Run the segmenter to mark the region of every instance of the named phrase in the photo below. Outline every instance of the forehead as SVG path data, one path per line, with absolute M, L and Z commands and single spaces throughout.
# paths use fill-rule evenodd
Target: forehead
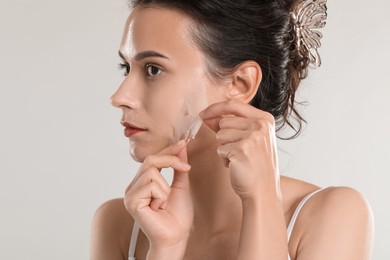
M 120 48 L 121 52 L 128 56 L 133 57 L 136 53 L 150 50 L 159 52 L 169 56 L 177 54 L 194 56 L 194 48 L 196 48 L 195 44 L 191 41 L 190 32 L 191 19 L 187 16 L 177 11 L 169 9 L 157 7 L 147 7 L 137 6 L 131 10 L 131 12 L 126 22 Z

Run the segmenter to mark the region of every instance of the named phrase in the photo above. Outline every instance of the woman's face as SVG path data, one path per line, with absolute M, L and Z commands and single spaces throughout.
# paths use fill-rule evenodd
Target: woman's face
M 128 66 L 127 75 L 117 91 L 112 97 L 112 103 L 123 111 L 122 121 L 144 130 L 129 136 L 131 156 L 137 161 L 143 161 L 147 155 L 156 153 L 170 144 L 178 134 L 178 126 L 186 114 L 198 112 L 188 106 L 189 102 L 199 108 L 199 102 L 204 103 L 206 99 L 205 86 L 207 81 L 205 75 L 206 68 L 203 55 L 190 39 L 189 28 L 191 21 L 188 17 L 176 11 L 154 7 L 137 7 L 132 10 L 126 23 L 119 51 L 124 63 Z M 207 96 L 214 95 L 208 91 Z

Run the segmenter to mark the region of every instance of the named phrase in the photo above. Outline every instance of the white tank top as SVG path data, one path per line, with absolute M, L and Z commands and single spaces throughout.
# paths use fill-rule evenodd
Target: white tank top
M 324 189 L 325 188 L 322 188 L 315 191 L 308 194 L 308 195 L 304 197 L 297 207 L 292 217 L 288 226 L 287 231 L 288 241 L 290 241 L 291 234 L 295 223 L 299 213 L 303 206 L 310 197 L 311 197 L 320 191 Z M 139 231 L 140 228 L 137 222 L 134 222 L 130 243 L 128 256 L 128 260 L 136 260 L 135 255 L 136 244 L 137 242 Z M 290 256 L 288 256 L 288 260 L 291 260 Z

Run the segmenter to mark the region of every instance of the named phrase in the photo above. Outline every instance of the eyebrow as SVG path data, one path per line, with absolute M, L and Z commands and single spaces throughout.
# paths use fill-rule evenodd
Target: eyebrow
M 162 54 L 154 51 L 144 51 L 137 54 L 134 59 L 137 61 L 139 61 L 143 59 L 151 57 L 155 57 L 164 58 L 170 60 L 169 58 Z M 124 60 L 126 60 L 122 52 L 120 51 L 118 51 L 119 56 Z

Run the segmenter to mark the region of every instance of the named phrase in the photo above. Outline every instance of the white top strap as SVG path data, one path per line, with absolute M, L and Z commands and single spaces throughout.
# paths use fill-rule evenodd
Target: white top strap
M 135 253 L 137 241 L 138 236 L 140 227 L 139 228 L 139 224 L 135 221 L 134 221 L 131 238 L 129 247 L 128 260 L 135 260 Z
M 314 195 L 324 189 L 325 188 L 322 188 L 317 190 L 313 192 L 312 192 L 305 197 L 300 203 L 297 207 L 291 219 L 287 229 L 288 240 L 289 242 L 292 232 L 293 228 L 299 213 L 302 208 L 306 202 L 308 200 Z

